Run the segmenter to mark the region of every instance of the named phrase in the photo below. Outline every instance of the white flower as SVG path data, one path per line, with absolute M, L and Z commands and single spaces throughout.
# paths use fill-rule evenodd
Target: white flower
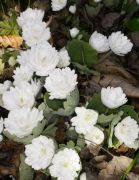
M 22 34 L 24 41 L 25 39 L 26 44 L 31 47 L 31 46 L 41 43 L 41 42 L 49 40 L 51 36 L 50 32 L 50 28 L 48 27 L 46 27 L 46 23 L 44 22 L 28 22 L 30 23 L 26 23 L 25 27 L 24 25 L 23 28 Z
M 109 50 L 110 48 L 109 47 L 109 43 L 107 37 L 102 34 L 101 34 L 96 31 L 91 35 L 89 42 L 89 43 L 92 47 L 92 48 L 96 49 L 99 53 L 103 53 Z
M 117 31 L 119 32 L 115 32 L 110 35 L 108 39 L 109 41 L 109 45 L 112 51 L 116 54 L 120 56 L 124 56 L 126 54 L 130 52 L 133 46 L 133 45 L 130 40 L 129 40 L 127 36 L 124 36 L 123 32 L 122 34 L 121 31 Z
M 101 93 L 101 99 L 103 104 L 107 107 L 111 109 L 116 108 L 117 108 L 123 105 L 128 101 L 126 97 L 126 95 L 123 91 L 121 87 L 115 87 L 117 88 L 112 87 L 108 87 L 106 88 L 102 88 Z
M 85 172 L 80 175 L 80 180 L 87 180 L 87 177 Z
M 136 0 L 137 4 L 139 4 L 139 0 Z
M 14 76 L 13 74 L 14 81 L 14 85 L 16 85 L 24 81 L 26 81 L 26 82 L 31 80 L 31 79 L 33 75 L 33 71 L 29 70 L 31 69 L 27 67 L 29 66 L 19 66 L 21 67 L 17 67 L 15 71 L 14 69 Z
M 43 42 L 45 43 L 42 43 L 32 47 L 30 53 L 29 57 L 28 58 L 30 68 L 35 71 L 38 76 L 47 76 L 51 71 L 55 69 L 59 61 L 59 57 L 58 53 L 55 48 L 51 46 L 48 42 Z
M 56 68 L 58 69 L 53 70 L 47 78 L 46 76 L 45 84 L 44 86 L 49 93 L 50 95 L 50 99 L 65 99 L 75 88 L 77 84 L 77 74 L 76 76 L 75 71 L 70 69 L 70 68 L 67 67 L 63 69 Z
M 116 137 L 120 142 L 120 143 L 124 143 L 125 145 L 130 147 L 131 146 L 135 143 L 135 140 L 137 140 L 139 136 L 139 127 L 136 121 L 129 116 L 125 118 L 120 122 L 119 122 L 115 128 L 114 133 Z
M 76 5 L 71 5 L 69 8 L 69 12 L 72 12 L 70 13 L 75 14 L 76 10 Z
M 12 85 L 12 82 L 8 80 L 7 79 L 4 83 L 0 83 L 0 95 L 1 95 L 8 90 L 9 90 Z
M 0 118 L 0 143 L 3 139 L 3 138 L 1 134 L 3 130 L 3 118 Z
M 78 177 L 78 173 L 81 169 L 81 165 L 79 156 L 76 151 L 71 149 L 66 148 L 60 151 L 55 154 L 52 160 L 52 164 L 49 168 L 49 169 L 51 176 L 57 178 L 57 180 L 73 180 Z
M 102 143 L 104 140 L 104 135 L 103 131 L 102 131 L 98 128 L 94 126 L 92 126 L 90 130 L 86 132 L 88 133 L 85 134 L 85 141 L 87 145 L 90 145 L 92 143 L 93 145 L 93 143 L 98 145 Z
M 95 3 L 100 2 L 103 0 L 94 0 L 94 2 L 97 2 Z
M 69 66 L 70 62 L 70 58 L 68 52 L 65 47 L 63 48 L 59 51 L 59 62 L 57 66 L 58 67 L 60 68 Z
M 75 26 L 74 28 L 70 29 L 70 34 L 72 38 L 75 38 L 79 33 L 79 28 L 78 30 Z
M 5 118 L 4 121 L 5 131 L 7 131 L 12 135 L 14 135 L 18 137 L 18 138 L 22 138 L 31 134 L 32 134 L 32 130 L 36 127 L 37 127 L 39 121 L 40 122 L 43 118 L 43 112 L 38 110 L 37 108 L 29 109 L 31 108 L 23 108 L 19 109 L 16 109 L 12 111 L 9 112 L 8 117 L 9 118 Z
M 72 125 L 73 126 L 75 126 L 75 129 L 77 133 L 84 134 L 84 135 L 88 132 L 90 128 L 96 124 L 98 117 L 98 113 L 95 111 L 91 109 L 87 109 L 83 107 L 77 107 L 76 106 L 75 111 L 77 115 L 78 116 L 76 116 L 71 119 Z
M 26 23 L 30 23 L 34 21 L 35 22 L 37 23 L 42 21 L 42 20 L 44 16 L 44 11 L 41 10 L 28 8 L 29 9 L 25 9 L 27 10 L 23 12 L 19 15 L 21 16 L 17 18 L 17 23 L 18 21 L 19 26 L 24 27 L 22 26 L 26 25 Z
M 4 93 L 2 98 L 4 106 L 6 109 L 11 110 L 18 109 L 24 107 L 32 107 L 34 104 L 35 100 L 31 85 L 30 85 L 26 82 L 22 82 L 15 87 L 11 87 L 9 91 L 7 91 Z
M 28 59 L 30 56 L 30 50 L 25 50 L 27 51 L 23 51 L 20 53 L 21 54 L 17 56 L 17 61 L 20 65 L 24 66 L 28 66 L 29 62 Z
M 52 11 L 58 11 L 62 9 L 66 6 L 67 2 L 67 0 L 51 0 L 51 3 Z
M 51 162 L 55 152 L 55 148 L 54 141 L 51 139 L 41 135 L 42 136 L 36 137 L 38 138 L 33 139 L 31 144 L 25 146 L 25 154 L 27 157 L 25 159 L 25 163 L 32 167 L 32 168 L 36 170 L 45 169 L 49 166 Z

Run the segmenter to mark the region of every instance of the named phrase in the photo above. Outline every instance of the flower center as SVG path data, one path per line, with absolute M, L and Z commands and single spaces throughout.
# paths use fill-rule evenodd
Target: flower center
M 68 162 L 64 162 L 63 165 L 66 169 L 68 166 Z
M 41 154 L 44 155 L 48 154 L 47 153 L 47 152 L 46 148 L 42 148 L 41 150 Z
M 92 113 L 91 115 L 88 111 L 85 115 L 85 121 L 89 122 L 92 117 Z

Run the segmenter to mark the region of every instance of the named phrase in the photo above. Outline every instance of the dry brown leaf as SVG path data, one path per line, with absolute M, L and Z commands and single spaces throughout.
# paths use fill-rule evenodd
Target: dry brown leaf
M 5 141 L 7 142 L 2 142 L 0 145 L 0 176 L 2 177 L 7 175 L 11 175 L 18 179 L 18 175 L 20 162 L 20 153 L 22 152 L 23 148 L 23 146 L 11 141 Z
M 127 180 L 139 180 L 139 175 L 131 172 L 127 175 Z
M 11 47 L 18 48 L 22 45 L 23 41 L 23 38 L 21 36 L 15 35 L 3 35 L 1 36 L 0 37 L 0 47 L 5 47 L 5 48 L 10 46 Z
M 132 160 L 132 159 L 125 156 L 122 156 L 118 157 L 114 156 L 112 160 L 110 161 L 109 162 L 106 167 L 107 168 L 102 169 L 99 173 L 98 178 L 100 180 L 104 179 L 102 180 L 116 180 L 120 179 L 120 178 L 123 174 L 127 168 L 130 164 Z
M 139 87 L 137 87 L 132 84 L 127 80 L 119 76 L 115 75 L 111 75 L 105 74 L 107 75 L 96 76 L 95 78 L 95 76 L 91 79 L 103 87 L 111 86 L 114 87 L 118 87 L 118 86 L 122 87 L 122 88 L 126 94 L 128 96 L 134 98 L 139 98 Z M 90 83 L 91 85 L 91 82 Z

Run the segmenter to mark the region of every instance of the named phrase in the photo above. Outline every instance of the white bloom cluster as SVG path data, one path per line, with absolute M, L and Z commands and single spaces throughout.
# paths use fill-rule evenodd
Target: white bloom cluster
M 66 6 L 67 2 L 67 0 L 51 0 L 51 6 L 53 11 L 57 11 L 61 10 Z
M 73 180 L 78 177 L 78 173 L 81 169 L 81 164 L 79 156 L 76 151 L 68 148 L 63 148 L 65 149 L 61 150 L 55 154 L 52 160 L 52 164 L 49 168 L 50 173 L 52 177 L 57 178 L 57 180 Z
M 101 93 L 101 99 L 103 104 L 107 107 L 111 109 L 117 108 L 123 105 L 128 101 L 126 97 L 126 95 L 123 91 L 121 87 L 115 87 L 117 88 L 112 87 L 108 87 L 106 88 L 102 88 Z
M 0 118 L 0 142 L 1 142 L 3 138 L 1 134 L 3 130 L 3 118 Z
M 115 128 L 115 132 L 114 133 L 116 137 L 120 142 L 120 143 L 124 143 L 127 146 L 131 148 L 133 148 L 138 149 L 139 145 L 138 143 L 136 147 L 136 141 L 139 137 L 139 127 L 136 121 L 129 116 L 125 118 L 120 122 L 119 122 Z
M 98 128 L 94 126 L 97 122 L 98 117 L 98 113 L 95 111 L 91 109 L 87 109 L 83 107 L 77 107 L 76 106 L 75 111 L 77 115 L 78 116 L 76 116 L 71 119 L 72 125 L 73 126 L 74 126 L 77 133 L 82 134 L 83 134 L 86 140 L 86 142 L 89 146 L 90 142 L 97 144 L 101 144 L 103 142 L 104 138 L 104 133 Z
M 42 136 L 36 137 L 38 138 L 33 139 L 31 144 L 25 146 L 25 153 L 26 157 L 25 159 L 25 163 L 32 167 L 32 168 L 36 170 L 45 169 L 49 166 L 51 162 L 55 152 L 55 148 L 54 141 L 51 139 L 41 135 Z
M 137 4 L 139 4 L 139 0 L 136 0 Z
M 42 22 L 43 16 L 44 16 L 44 12 L 41 10 L 34 9 L 28 8 L 28 9 L 19 15 L 21 16 L 17 18 L 17 21 L 19 25 L 22 29 L 22 34 L 23 38 L 28 46 L 33 46 L 33 45 L 41 43 L 41 42 L 49 40 L 51 35 L 50 34 L 50 29 L 45 22 Z
M 130 52 L 133 46 L 133 45 L 130 40 L 129 40 L 127 36 L 123 36 L 125 35 L 120 31 L 112 33 L 108 38 L 102 34 L 98 33 L 97 32 L 96 30 L 91 36 L 89 41 L 90 45 L 100 53 L 103 53 L 109 50 L 110 49 L 116 54 L 120 56 L 123 56 Z
M 9 118 L 5 118 L 4 121 L 5 131 L 7 131 L 12 135 L 14 135 L 20 138 L 22 138 L 31 134 L 33 129 L 38 126 L 38 122 L 42 121 L 43 117 L 43 112 L 38 110 L 37 108 L 29 109 L 31 108 L 19 108 L 21 109 L 16 109 L 9 112 L 8 117 Z
M 44 86 L 49 93 L 50 95 L 50 99 L 66 99 L 69 94 L 70 96 L 70 94 L 75 88 L 77 84 L 77 74 L 76 76 L 75 71 L 70 69 L 71 68 L 65 67 L 67 68 L 61 69 L 58 68 L 54 70 L 48 75 L 50 76 L 46 77 L 45 84 Z

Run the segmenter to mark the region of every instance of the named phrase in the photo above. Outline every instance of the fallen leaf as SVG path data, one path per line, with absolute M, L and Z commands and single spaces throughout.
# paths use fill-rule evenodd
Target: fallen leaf
M 127 177 L 127 180 L 139 180 L 139 175 L 131 172 L 127 175 L 126 179 Z
M 110 161 L 109 162 L 106 167 L 107 168 L 102 169 L 99 173 L 98 178 L 98 180 L 115 180 L 120 179 L 120 178 L 128 167 L 132 161 L 132 159 L 125 156 L 122 156 L 118 157 L 114 156 L 112 160 Z
M 117 20 L 118 21 L 120 17 L 120 14 L 115 12 L 111 12 L 113 13 L 107 13 L 104 17 L 101 23 L 102 27 L 105 28 L 111 28 L 114 24 L 114 22 L 115 24 Z
M 12 141 L 7 140 L 7 141 L 1 143 L 0 146 L 0 174 L 2 177 L 7 175 L 11 175 L 15 177 L 17 180 L 18 178 L 19 173 L 20 157 L 20 153 L 22 152 L 23 148 L 23 146 Z

